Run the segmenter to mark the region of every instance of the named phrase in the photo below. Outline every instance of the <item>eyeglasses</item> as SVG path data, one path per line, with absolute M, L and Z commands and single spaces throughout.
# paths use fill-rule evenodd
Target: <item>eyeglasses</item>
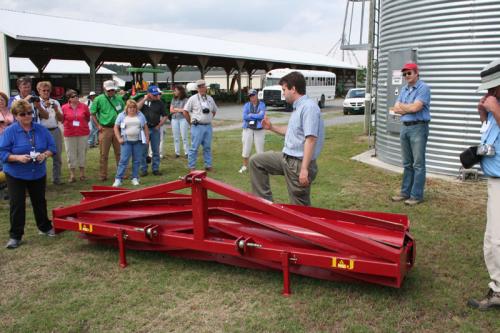
M 411 71 L 406 71 L 408 72 L 404 72 L 402 73 L 403 77 L 409 76 L 413 74 L 413 72 Z
M 27 116 L 31 116 L 34 114 L 31 112 L 22 112 L 17 114 L 19 115 L 17 116 L 23 117 Z

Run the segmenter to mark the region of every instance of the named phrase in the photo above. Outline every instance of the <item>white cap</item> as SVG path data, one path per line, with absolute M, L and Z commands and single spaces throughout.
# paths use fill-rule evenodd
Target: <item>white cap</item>
M 96 92 L 95 91 L 91 91 L 88 96 L 91 97 L 91 96 L 95 96 L 96 94 Z
M 500 59 L 498 59 L 493 61 L 483 68 L 480 74 L 481 78 L 481 84 L 478 88 L 478 91 L 484 90 L 500 86 Z
M 103 86 L 106 91 L 113 90 L 117 90 L 117 87 L 115 81 L 111 80 L 108 80 L 103 83 Z

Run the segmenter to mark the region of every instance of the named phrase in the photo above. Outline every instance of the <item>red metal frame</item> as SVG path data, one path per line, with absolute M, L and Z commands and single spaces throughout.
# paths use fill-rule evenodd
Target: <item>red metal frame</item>
M 194 171 L 179 180 L 138 190 L 131 190 L 94 186 L 93 191 L 83 192 L 84 198 L 79 204 L 53 210 L 53 220 L 56 231 L 69 230 L 79 232 L 92 241 L 118 245 L 120 267 L 126 267 L 126 248 L 160 251 L 183 257 L 215 261 L 244 267 L 281 270 L 283 274 L 283 295 L 291 294 L 289 272 L 323 279 L 364 281 L 399 288 L 407 272 L 415 264 L 415 242 L 409 231 L 409 222 L 406 216 L 398 214 L 356 211 L 338 211 L 309 207 L 273 203 L 207 177 L 205 171 Z M 208 191 L 223 195 L 226 199 L 208 199 Z M 173 192 L 191 187 L 191 195 L 181 194 Z

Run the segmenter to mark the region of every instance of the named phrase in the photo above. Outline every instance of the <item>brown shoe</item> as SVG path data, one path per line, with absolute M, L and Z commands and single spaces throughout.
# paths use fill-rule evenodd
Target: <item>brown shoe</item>
M 400 194 L 401 195 L 392 196 L 391 199 L 393 202 L 399 202 L 404 201 L 409 199 L 409 197 L 408 196 L 404 196 Z
M 468 301 L 468 305 L 473 308 L 480 309 L 478 310 L 484 311 L 489 310 L 495 307 L 500 307 L 500 292 L 495 292 L 491 289 L 490 288 L 487 294 L 484 299 L 481 300 L 471 299 Z
M 413 199 L 415 198 L 411 198 L 409 199 L 408 199 L 404 201 L 405 205 L 414 206 L 423 202 L 423 200 Z

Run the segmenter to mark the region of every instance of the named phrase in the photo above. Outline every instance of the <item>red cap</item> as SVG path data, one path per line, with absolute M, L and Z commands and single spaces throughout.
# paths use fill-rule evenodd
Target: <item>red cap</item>
M 418 68 L 417 64 L 416 64 L 412 62 L 408 62 L 410 63 L 406 63 L 401 70 L 402 71 L 409 70 L 413 70 L 417 72 L 418 72 Z

